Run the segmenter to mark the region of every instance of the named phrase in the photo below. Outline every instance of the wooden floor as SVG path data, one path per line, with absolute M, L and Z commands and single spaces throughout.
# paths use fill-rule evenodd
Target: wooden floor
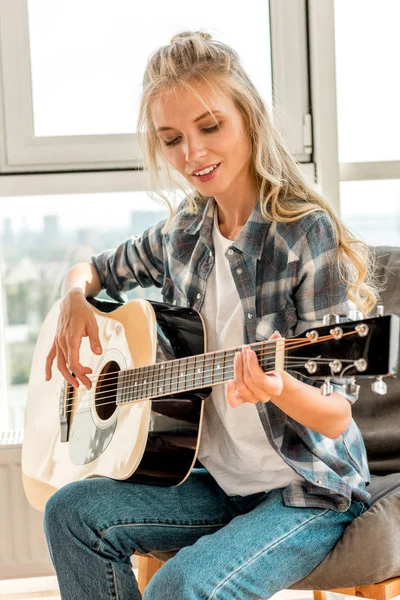
M 43 578 L 22 579 L 14 580 L 6 580 L 0 581 L 0 600 L 34 600 L 38 599 L 53 600 L 60 600 L 60 596 L 58 590 L 57 581 L 55 577 L 47 577 Z M 273 596 L 273 600 L 312 600 L 312 592 L 306 591 L 294 591 L 284 590 Z M 134 574 L 137 576 L 137 572 Z

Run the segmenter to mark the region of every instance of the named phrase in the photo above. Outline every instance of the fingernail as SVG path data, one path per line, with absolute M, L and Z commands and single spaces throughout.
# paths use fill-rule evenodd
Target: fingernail
M 96 346 L 96 351 L 97 353 L 101 353 L 102 352 L 102 348 L 98 346 L 97 348 Z

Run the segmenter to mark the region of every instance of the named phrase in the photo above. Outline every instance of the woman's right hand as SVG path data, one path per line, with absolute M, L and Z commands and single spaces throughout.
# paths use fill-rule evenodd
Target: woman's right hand
M 102 353 L 97 323 L 93 309 L 86 299 L 83 292 L 78 289 L 74 289 L 67 293 L 61 302 L 56 334 L 53 343 L 46 360 L 46 381 L 50 380 L 52 375 L 52 365 L 57 356 L 57 368 L 68 382 L 75 388 L 79 387 L 79 380 L 90 390 L 91 382 L 87 375 L 93 372 L 91 368 L 83 366 L 79 361 L 79 351 L 83 337 L 89 337 L 91 350 L 97 355 Z

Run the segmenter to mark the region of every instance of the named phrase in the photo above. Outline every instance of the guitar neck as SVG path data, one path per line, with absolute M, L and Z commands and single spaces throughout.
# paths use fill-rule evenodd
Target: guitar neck
M 234 359 L 236 352 L 241 351 L 241 346 L 228 349 L 172 360 L 132 369 L 119 371 L 118 380 L 118 395 L 117 404 L 126 404 L 138 400 L 142 400 L 150 397 L 154 398 L 190 390 L 194 390 L 228 382 L 234 377 Z M 285 338 L 278 338 L 272 341 L 266 341 L 249 345 L 256 354 L 260 365 L 264 372 L 284 368 L 285 344 Z

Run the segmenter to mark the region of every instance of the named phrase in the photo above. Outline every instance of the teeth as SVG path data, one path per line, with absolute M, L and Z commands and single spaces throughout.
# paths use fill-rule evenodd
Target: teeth
M 194 173 L 196 174 L 194 175 L 204 175 L 209 173 L 213 171 L 217 166 L 218 165 L 214 165 L 214 166 L 207 168 L 202 171 Z

